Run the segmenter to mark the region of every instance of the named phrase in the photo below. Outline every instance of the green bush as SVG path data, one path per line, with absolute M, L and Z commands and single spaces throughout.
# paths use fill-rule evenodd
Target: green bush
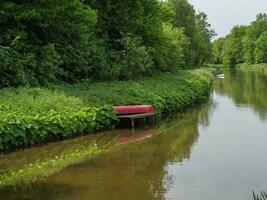
M 63 91 L 70 96 L 75 96 L 87 104 L 96 106 L 99 105 L 122 105 L 145 104 L 150 104 L 154 106 L 157 112 L 180 110 L 200 101 L 208 95 L 212 79 L 209 71 L 197 70 L 191 71 L 180 71 L 174 74 L 168 73 L 154 76 L 150 78 L 144 78 L 133 81 L 120 81 L 96 83 L 81 83 L 70 86 L 66 85 L 58 86 L 52 86 L 51 89 L 58 91 Z
M 55 92 L 45 89 L 5 89 L 0 91 L 0 97 L 1 101 L 0 108 L 0 151 L 5 151 L 11 149 L 30 146 L 57 139 L 70 138 L 78 135 L 87 134 L 100 129 L 111 127 L 116 117 L 111 107 L 109 106 L 91 106 L 83 104 L 78 98 L 65 96 L 65 93 Z
M 255 55 L 255 59 L 256 63 L 267 63 L 267 31 L 263 32 L 259 38 L 258 38 L 256 42 Z
M 125 80 L 126 80 L 140 76 L 139 77 L 143 76 L 152 72 L 152 68 L 154 64 L 152 60 L 146 47 L 142 45 L 142 42 L 140 37 L 134 36 L 130 34 L 125 35 L 120 41 L 120 45 L 122 46 L 122 50 L 118 51 L 113 55 L 115 59 L 114 60 L 112 66 L 113 64 L 113 71 L 112 76 L 116 78 L 116 79 Z
M 30 88 L 4 89 L 0 90 L 0 151 L 6 151 L 14 149 L 43 143 L 57 139 L 70 138 L 79 135 L 91 133 L 91 132 L 112 127 L 117 119 L 111 105 L 123 105 L 150 104 L 154 106 L 157 113 L 164 112 L 172 112 L 187 108 L 205 99 L 209 94 L 212 79 L 210 73 L 202 70 L 194 71 L 181 71 L 174 74 L 167 74 L 157 75 L 150 78 L 145 78 L 134 81 L 121 81 L 97 83 L 92 84 L 88 82 L 72 85 L 50 86 L 50 89 L 38 88 Z

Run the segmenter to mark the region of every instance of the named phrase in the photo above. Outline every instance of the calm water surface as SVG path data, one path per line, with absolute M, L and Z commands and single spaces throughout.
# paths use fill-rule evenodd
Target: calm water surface
M 211 99 L 208 103 L 197 110 L 176 116 L 170 121 L 164 122 L 153 130 L 139 130 L 135 135 L 128 137 L 132 133 L 121 133 L 118 143 L 128 145 L 119 145 L 108 152 L 89 159 L 82 163 L 71 166 L 42 181 L 36 182 L 32 184 L 6 188 L 0 190 L 0 199 L 33 199 L 62 200 L 157 200 L 165 199 L 176 200 L 247 200 L 252 199 L 252 191 L 267 191 L 267 77 L 261 73 L 234 71 L 225 73 L 225 79 L 218 79 L 215 84 Z M 15 167 L 18 162 L 26 162 L 25 159 L 34 159 L 34 152 L 48 153 L 50 148 L 41 147 L 42 150 L 23 153 L 19 152 L 1 158 L 0 167 Z M 69 148 L 71 141 L 62 146 L 56 144 L 57 148 Z M 19 154 L 30 155 L 24 158 Z M 80 143 L 79 138 L 76 143 Z

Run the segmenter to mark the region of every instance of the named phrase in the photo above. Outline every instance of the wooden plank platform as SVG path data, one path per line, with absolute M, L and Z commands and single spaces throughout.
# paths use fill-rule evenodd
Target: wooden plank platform
M 131 121 L 131 125 L 133 129 L 135 126 L 134 120 L 137 119 L 144 118 L 148 118 L 149 116 L 152 120 L 152 124 L 154 125 L 155 117 L 155 113 L 142 113 L 144 114 L 139 114 L 123 115 L 118 115 L 118 118 L 121 119 L 130 119 Z

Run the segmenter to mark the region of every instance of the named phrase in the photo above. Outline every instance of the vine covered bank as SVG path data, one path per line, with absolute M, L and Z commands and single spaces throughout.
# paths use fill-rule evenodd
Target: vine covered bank
M 202 69 L 196 70 L 180 71 L 173 74 L 164 74 L 158 75 L 148 78 L 144 78 L 133 81 L 125 81 L 94 83 L 81 83 L 74 85 L 70 85 L 52 86 L 48 88 L 32 88 L 4 89 L 0 90 L 0 149 L 2 152 L 27 147 L 61 139 L 66 139 L 94 132 L 99 130 L 112 128 L 116 123 L 117 119 L 116 115 L 112 109 L 112 105 L 150 104 L 154 106 L 157 113 L 166 112 L 172 112 L 185 109 L 204 100 L 209 94 L 212 82 L 212 75 L 209 70 Z

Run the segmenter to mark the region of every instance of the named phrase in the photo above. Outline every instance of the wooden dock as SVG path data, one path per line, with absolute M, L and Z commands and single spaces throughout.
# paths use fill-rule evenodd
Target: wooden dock
M 155 113 L 144 113 L 142 114 L 138 114 L 122 115 L 118 115 L 118 118 L 121 119 L 130 119 L 131 121 L 131 127 L 134 128 L 135 128 L 135 119 L 139 119 L 144 118 L 148 119 L 149 117 L 152 121 L 152 125 L 154 125 L 155 119 Z

